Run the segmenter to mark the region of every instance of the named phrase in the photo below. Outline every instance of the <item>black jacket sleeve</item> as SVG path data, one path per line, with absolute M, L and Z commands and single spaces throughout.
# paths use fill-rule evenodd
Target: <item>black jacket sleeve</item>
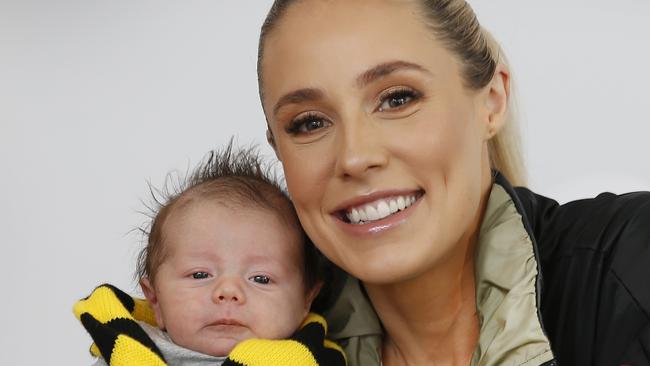
M 536 194 L 525 188 L 515 188 L 515 192 L 525 221 L 537 244 L 543 281 L 541 292 L 541 310 L 543 323 L 559 365 L 650 365 L 650 193 L 643 192 L 620 195 L 604 193 L 595 198 L 576 201 L 561 205 L 555 201 Z

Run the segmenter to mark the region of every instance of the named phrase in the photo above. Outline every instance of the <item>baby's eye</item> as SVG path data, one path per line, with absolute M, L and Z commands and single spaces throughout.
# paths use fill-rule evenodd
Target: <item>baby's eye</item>
M 194 279 L 204 279 L 209 277 L 209 274 L 206 272 L 194 272 L 196 273 L 192 273 L 191 277 Z
M 381 103 L 378 108 L 378 111 L 382 112 L 384 111 L 397 110 L 414 101 L 420 98 L 420 94 L 411 89 L 405 88 L 400 89 L 392 90 L 381 97 Z
M 269 284 L 271 280 L 269 276 L 263 275 L 256 275 L 249 278 L 252 281 L 261 284 Z
M 322 116 L 315 113 L 306 113 L 308 114 L 299 117 L 294 120 L 285 128 L 286 132 L 292 135 L 298 135 L 309 134 L 320 129 L 328 127 L 331 123 Z

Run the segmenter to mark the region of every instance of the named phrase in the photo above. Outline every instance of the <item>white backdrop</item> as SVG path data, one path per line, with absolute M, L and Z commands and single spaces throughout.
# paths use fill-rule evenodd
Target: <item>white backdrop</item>
M 147 198 L 147 179 L 159 186 L 168 171 L 194 165 L 209 149 L 223 145 L 233 134 L 241 144 L 258 143 L 270 154 L 264 143 L 264 121 L 258 99 L 255 68 L 258 30 L 271 1 L 65 0 L 0 0 L 0 247 L 0 326 L 0 365 L 30 365 L 39 363 L 87 365 L 89 338 L 71 314 L 71 304 L 101 282 L 110 282 L 129 290 L 136 288 L 131 278 L 140 237 L 128 232 L 142 222 L 140 198 Z M 502 0 L 472 0 L 480 20 L 500 40 L 512 62 L 517 87 L 531 188 L 564 201 L 606 191 L 622 192 L 650 188 L 650 131 L 648 114 L 650 2 L 638 0 L 542 1 Z

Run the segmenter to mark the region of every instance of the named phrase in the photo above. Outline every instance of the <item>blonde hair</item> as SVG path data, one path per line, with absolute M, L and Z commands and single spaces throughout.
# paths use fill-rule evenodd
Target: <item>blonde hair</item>
M 488 85 L 492 79 L 498 63 L 508 64 L 500 47 L 490 34 L 481 27 L 471 6 L 464 0 L 412 0 L 418 5 L 425 23 L 432 31 L 437 39 L 443 42 L 447 49 L 456 55 L 461 62 L 463 75 L 467 87 L 471 89 L 480 89 Z M 520 147 L 520 138 L 510 99 L 506 123 L 497 134 L 489 141 L 488 145 L 491 167 L 499 171 L 514 185 L 526 185 L 525 172 Z M 287 10 L 296 0 L 275 0 L 262 26 L 259 44 L 258 59 L 258 79 L 260 96 L 263 97 L 262 72 L 261 66 L 264 48 L 264 41 Z
M 516 100 L 515 85 L 511 76 L 510 81 L 510 94 L 508 100 L 508 106 L 504 124 L 500 131 L 488 141 L 488 150 L 492 169 L 499 171 L 506 177 L 513 186 L 525 186 L 527 183 L 527 178 L 521 144 L 521 140 L 518 119 L 518 113 Z M 488 43 L 493 55 L 497 55 L 495 61 L 499 64 L 503 64 L 509 67 L 510 65 L 509 61 L 501 47 L 488 30 L 482 29 L 483 36 L 487 39 Z

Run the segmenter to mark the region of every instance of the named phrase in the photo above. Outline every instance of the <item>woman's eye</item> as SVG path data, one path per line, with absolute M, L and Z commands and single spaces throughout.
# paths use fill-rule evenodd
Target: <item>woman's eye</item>
M 263 275 L 255 275 L 250 278 L 251 281 L 261 284 L 269 284 L 271 279 L 270 278 L 270 277 Z
M 291 122 L 285 129 L 287 133 L 294 135 L 309 134 L 320 129 L 330 126 L 330 122 L 325 119 L 321 116 L 313 114 L 309 114 L 304 116 L 299 117 Z
M 196 273 L 192 273 L 191 277 L 194 279 L 204 279 L 209 277 L 209 274 L 206 272 L 194 272 Z
M 381 103 L 378 108 L 380 112 L 398 109 L 418 99 L 420 94 L 410 89 L 404 89 L 402 90 L 395 90 L 388 93 L 381 98 Z

